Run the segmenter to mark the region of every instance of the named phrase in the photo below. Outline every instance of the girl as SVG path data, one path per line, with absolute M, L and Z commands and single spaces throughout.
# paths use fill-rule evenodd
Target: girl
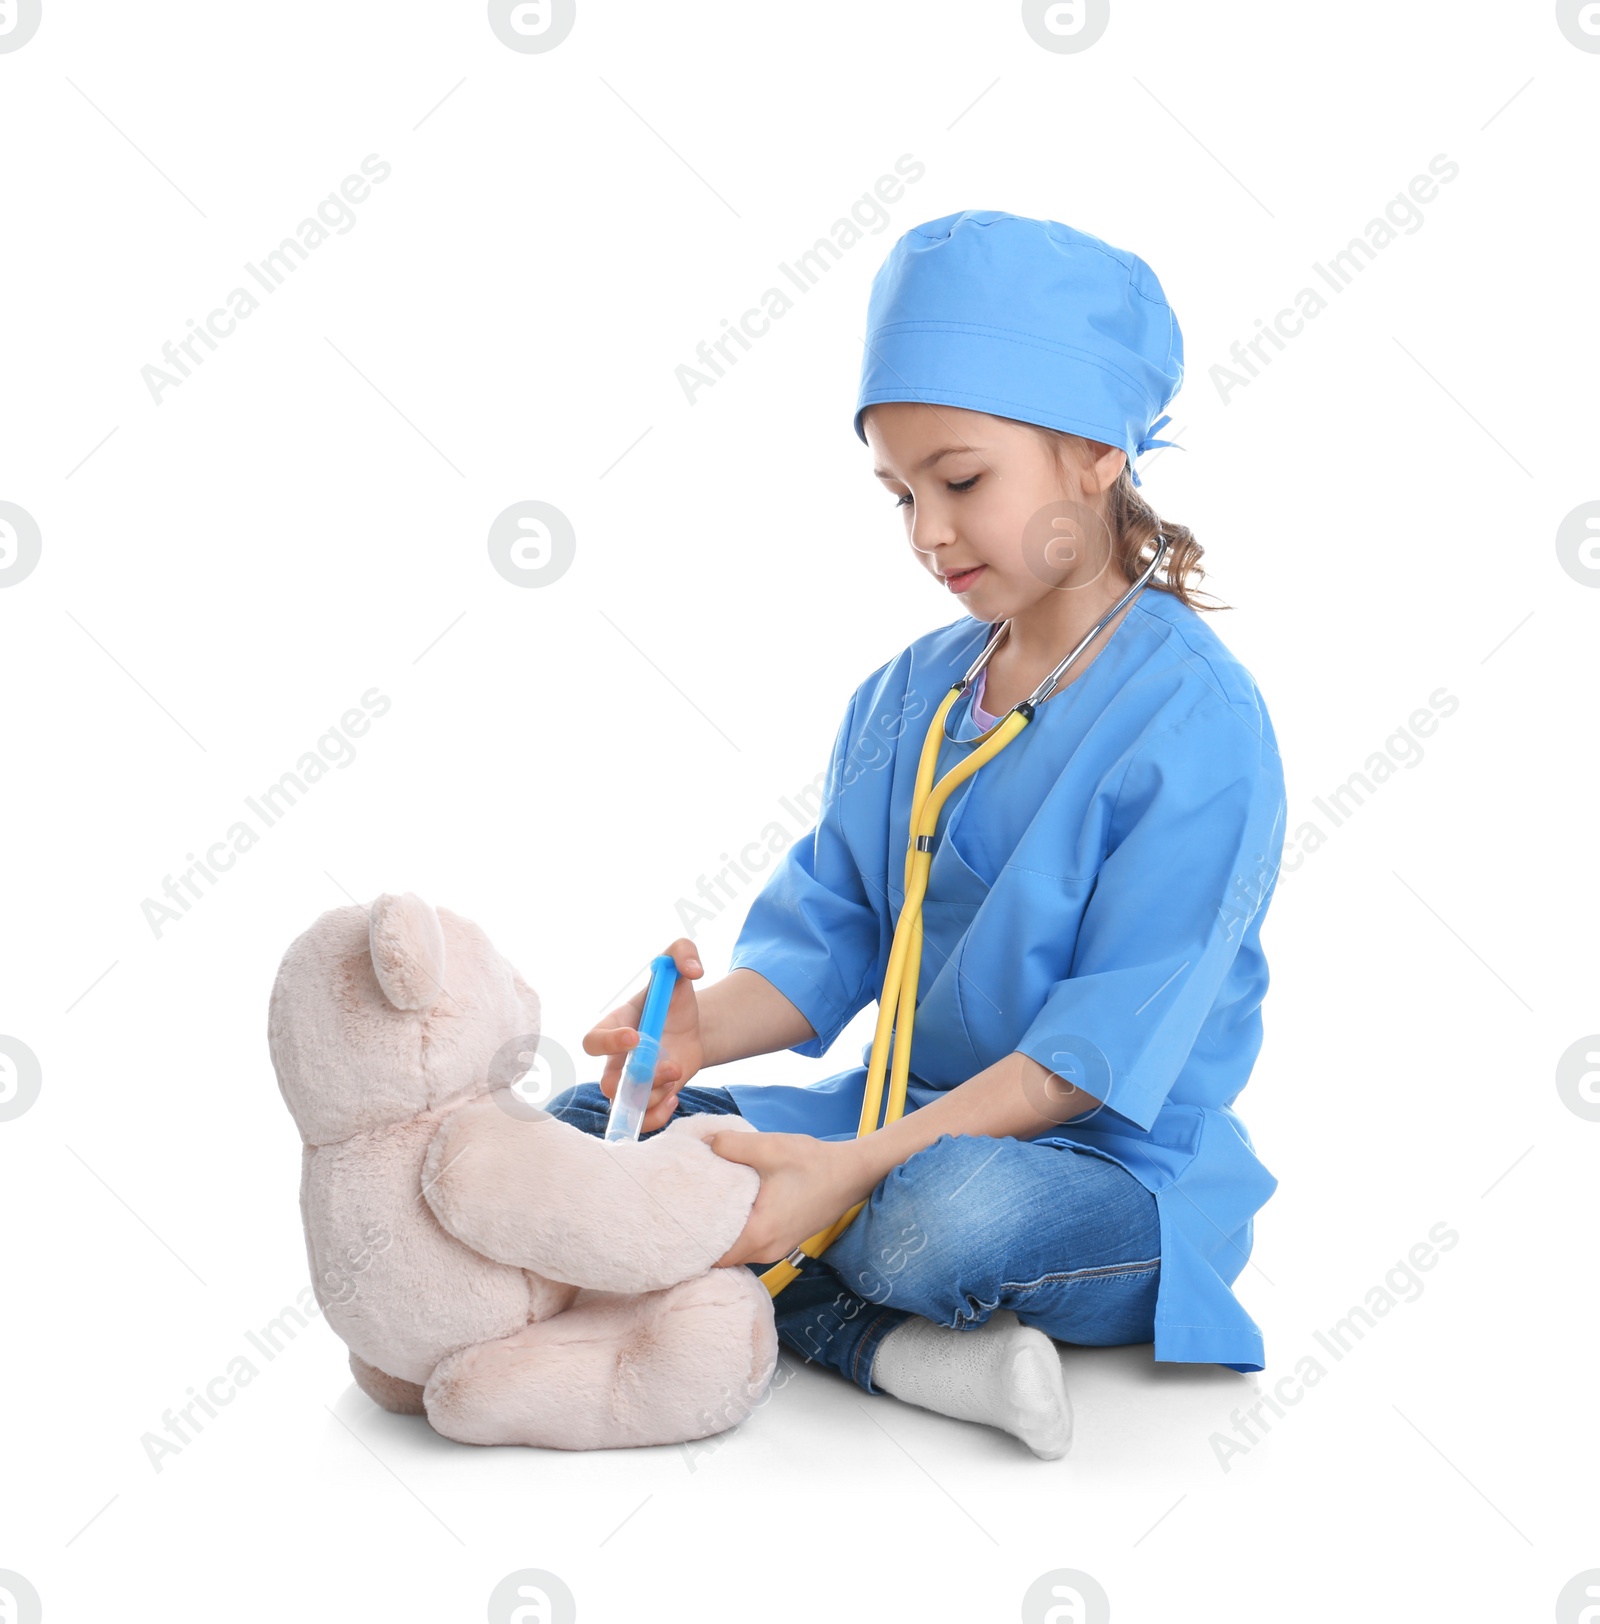
M 1262 1335 L 1230 1290 L 1251 1252 L 1253 1216 L 1276 1187 L 1232 1107 L 1259 1052 L 1267 974 L 1258 932 L 1277 875 L 1286 803 L 1274 734 L 1255 684 L 1197 612 L 1190 588 L 1202 551 L 1186 528 L 1160 521 L 1139 495 L 1131 460 L 1151 447 L 1182 377 L 1182 336 L 1156 276 L 1140 258 L 1066 226 L 995 211 L 963 211 L 906 232 L 874 279 L 855 428 L 902 514 L 914 561 L 959 599 L 961 618 L 923 636 L 860 683 L 844 712 L 816 829 L 786 852 L 748 913 L 727 976 L 704 990 L 692 942 L 671 947 L 680 971 L 643 1131 L 656 1132 L 677 1112 L 739 1112 L 762 1132 L 711 1138 L 714 1151 L 758 1169 L 761 1189 L 742 1235 L 719 1263 L 766 1268 L 866 1199 L 847 1232 L 774 1298 L 778 1334 L 788 1349 L 919 1406 L 1006 1429 L 1046 1459 L 1067 1451 L 1072 1423 L 1055 1344 L 1154 1344 L 1154 1359 L 1262 1369 Z M 1030 696 L 1148 569 L 1164 536 L 1163 566 L 1085 647 L 1016 738 L 953 793 L 935 833 L 905 1115 L 858 1139 L 867 1067 L 855 1066 L 812 1086 L 696 1083 L 701 1069 L 787 1048 L 819 1057 L 882 986 L 900 905 L 914 783 L 925 734 L 940 702 L 996 634 L 993 657 L 948 713 L 936 768 L 941 777 L 997 719 Z M 552 1101 L 552 1112 L 600 1133 L 642 1009 L 643 991 L 587 1034 L 585 1052 L 608 1057 L 603 1077 Z

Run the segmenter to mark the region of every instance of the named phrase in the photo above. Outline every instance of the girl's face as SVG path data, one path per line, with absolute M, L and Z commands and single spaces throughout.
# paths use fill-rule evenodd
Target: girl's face
M 875 457 L 874 473 L 896 497 L 916 559 L 976 618 L 989 623 L 1017 615 L 1061 592 L 1092 600 L 1113 596 L 1128 585 L 1115 563 L 1102 497 L 1125 464 L 1121 449 L 1095 447 L 1099 456 L 1075 455 L 1066 467 L 1059 463 L 1047 438 L 1025 423 L 970 410 L 912 402 L 884 402 L 867 408 L 862 426 Z

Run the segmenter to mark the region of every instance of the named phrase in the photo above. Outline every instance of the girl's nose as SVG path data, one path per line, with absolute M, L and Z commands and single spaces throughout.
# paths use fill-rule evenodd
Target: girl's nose
M 911 531 L 911 544 L 914 549 L 931 558 L 935 558 L 940 550 L 949 546 L 954 539 L 953 531 L 948 524 L 936 520 L 920 511 L 914 516 Z

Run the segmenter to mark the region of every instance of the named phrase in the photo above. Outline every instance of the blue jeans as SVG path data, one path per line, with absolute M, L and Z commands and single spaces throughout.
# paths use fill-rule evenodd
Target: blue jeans
M 960 1331 L 982 1323 L 999 1307 L 1061 1342 L 1098 1347 L 1152 1342 L 1159 1273 L 1159 1228 L 1155 1199 L 1124 1167 L 1091 1153 L 1014 1138 L 945 1134 L 897 1166 L 876 1186 L 848 1230 L 774 1298 L 776 1329 L 782 1346 L 838 1370 L 870 1394 L 873 1356 L 883 1337 L 912 1314 Z M 604 1134 L 611 1104 L 594 1082 L 568 1089 L 548 1103 L 549 1112 L 591 1134 Z M 680 1090 L 675 1114 L 739 1114 L 731 1095 L 720 1087 L 689 1085 Z M 750 1264 L 759 1274 L 770 1264 Z

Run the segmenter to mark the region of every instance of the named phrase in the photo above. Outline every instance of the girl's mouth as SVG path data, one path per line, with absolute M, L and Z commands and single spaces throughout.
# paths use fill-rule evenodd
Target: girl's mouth
M 949 590 L 958 594 L 966 592 L 976 581 L 986 567 L 981 565 L 968 570 L 947 575 L 943 578 Z

